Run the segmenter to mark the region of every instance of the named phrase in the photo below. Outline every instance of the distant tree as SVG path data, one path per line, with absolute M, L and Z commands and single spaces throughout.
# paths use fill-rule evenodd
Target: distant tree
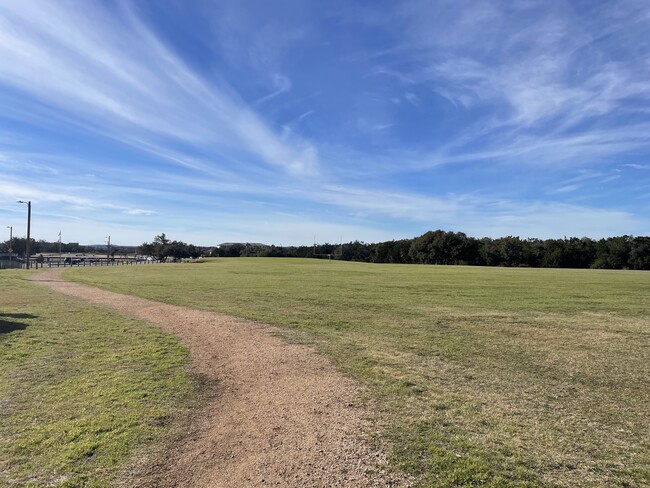
M 556 268 L 561 266 L 565 250 L 562 241 L 554 239 L 550 239 L 543 242 L 543 253 L 541 257 L 540 263 L 542 267 Z
M 14 237 L 12 247 L 14 253 L 20 256 L 24 255 L 26 251 L 26 247 L 27 239 Z M 30 254 L 41 253 L 41 247 L 39 243 L 34 239 L 30 237 Z
M 165 246 L 170 243 L 170 240 L 167 238 L 165 233 L 161 233 L 160 235 L 156 235 L 154 239 L 154 243 L 157 244 L 161 244 L 159 245 Z
M 596 243 L 591 239 L 585 237 L 581 238 L 576 238 L 564 239 L 564 250 L 561 262 L 561 266 L 567 268 L 586 268 L 590 267 L 596 258 Z
M 380 243 L 374 245 L 373 262 L 380 263 L 404 263 L 403 258 L 400 253 L 399 243 L 404 241 L 389 241 Z M 406 254 L 408 259 L 408 249 L 410 246 L 410 240 L 406 248 Z
M 375 251 L 374 247 L 361 241 L 354 241 L 342 245 L 342 252 L 337 253 L 339 246 L 330 244 L 323 245 L 317 248 L 317 253 L 326 254 L 335 254 L 340 255 L 340 259 L 351 261 L 364 262 L 371 262 L 373 259 L 373 255 Z
M 194 258 L 201 257 L 199 256 L 203 255 L 203 251 L 194 245 L 192 244 L 187 244 L 186 248 L 189 255 L 189 257 Z
M 246 243 L 241 250 L 239 254 L 239 256 L 244 257 L 260 257 L 260 253 L 262 252 L 262 248 L 259 246 L 248 243 Z
M 537 239 L 527 239 L 526 241 L 522 241 L 524 245 L 523 253 L 524 265 L 531 267 L 539 267 L 544 253 L 544 241 Z
M 632 240 L 631 236 L 626 236 L 613 237 L 599 240 L 596 245 L 596 258 L 592 266 L 593 268 L 620 269 L 628 268 L 632 245 Z
M 438 243 L 439 248 L 438 253 L 439 257 L 438 262 L 441 264 L 467 264 L 475 262 L 478 245 L 476 241 L 467 237 L 463 232 L 446 232 L 439 238 Z
M 487 237 L 480 240 L 479 257 L 479 262 L 481 265 L 492 266 L 497 266 L 501 265 L 501 253 L 499 248 L 496 242 L 492 239 Z
M 167 249 L 171 241 L 167 238 L 165 233 L 163 233 L 155 236 L 153 244 L 154 246 L 154 255 L 159 259 L 165 258 L 168 254 Z
M 500 265 L 510 267 L 520 266 L 525 263 L 524 256 L 524 245 L 519 237 L 507 236 L 509 237 L 500 238 L 495 241 L 499 252 L 500 260 Z
M 464 250 L 461 259 L 458 264 L 475 265 L 479 264 L 480 260 L 480 249 L 481 243 L 478 239 L 471 237 L 466 237 L 466 242 L 464 246 Z
M 221 245 L 216 251 L 216 255 L 222 257 L 239 257 L 244 249 L 246 245 L 238 243 L 231 244 Z
M 438 230 L 437 232 L 429 231 L 413 240 L 410 246 L 409 253 L 412 262 L 418 264 L 435 264 L 436 256 L 436 245 L 435 243 L 438 233 L 443 232 Z
M 156 255 L 156 249 L 154 244 L 152 243 L 143 243 L 136 249 L 136 253 L 140 255 L 148 256 L 152 256 Z
M 476 256 L 478 247 L 478 243 L 474 240 L 470 240 L 464 233 L 447 232 L 440 230 L 433 231 L 435 232 L 430 231 L 415 239 L 411 243 L 409 254 L 411 262 L 423 264 L 458 264 L 476 261 Z
M 642 270 L 650 270 L 650 237 L 635 237 L 631 243 L 631 249 L 629 257 L 629 267 L 633 269 Z
M 164 257 L 170 256 L 178 259 L 182 259 L 189 258 L 190 254 L 187 245 L 181 241 L 172 241 L 167 243 L 164 249 Z

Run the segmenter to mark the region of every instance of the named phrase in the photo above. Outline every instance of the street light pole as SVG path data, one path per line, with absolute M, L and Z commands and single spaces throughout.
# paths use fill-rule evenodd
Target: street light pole
M 11 264 L 12 258 L 11 254 L 13 253 L 13 227 L 11 226 L 5 226 L 10 229 L 10 236 L 8 252 L 9 252 L 9 260 Z
M 27 204 L 28 208 L 27 230 L 26 253 L 26 269 L 30 269 L 30 238 L 31 216 L 31 201 L 18 201 L 18 203 Z

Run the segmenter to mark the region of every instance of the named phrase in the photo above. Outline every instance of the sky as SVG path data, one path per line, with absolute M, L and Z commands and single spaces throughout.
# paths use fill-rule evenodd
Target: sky
M 55 1 L 1 0 L 0 5 L 0 231 L 26 236 L 26 207 L 16 200 L 32 201 L 32 237 L 46 240 L 95 244 L 111 239 L 114 244 L 138 245 L 164 232 L 171 239 L 208 246 L 224 242 L 259 242 L 280 245 L 359 241 L 374 242 L 413 237 L 434 229 L 464 232 L 470 236 L 549 238 L 650 234 L 650 4 L 647 0 L 595 1 L 440 1 L 256 0 Z

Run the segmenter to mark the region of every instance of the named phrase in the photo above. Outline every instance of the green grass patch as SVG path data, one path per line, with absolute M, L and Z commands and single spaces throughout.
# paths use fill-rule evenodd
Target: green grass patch
M 650 274 L 645 272 L 384 265 L 304 260 L 243 258 L 215 260 L 202 264 L 71 270 L 66 276 L 113 290 L 192 307 L 218 311 L 297 329 L 346 371 L 371 387 L 383 424 L 382 436 L 391 443 L 393 466 L 416 476 L 422 486 L 650 486 Z
M 176 412 L 186 407 L 197 383 L 189 372 L 189 352 L 173 337 L 149 325 L 58 295 L 26 280 L 27 272 L 7 270 L 0 272 L 0 486 L 112 486 L 116 475 L 145 447 L 162 441 Z

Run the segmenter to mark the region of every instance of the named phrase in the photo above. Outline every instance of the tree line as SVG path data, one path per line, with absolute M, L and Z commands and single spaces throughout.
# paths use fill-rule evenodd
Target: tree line
M 142 243 L 136 250 L 137 254 L 142 255 L 151 256 L 161 260 L 171 257 L 177 259 L 198 258 L 204 254 L 205 249 L 194 245 L 175 240 L 171 240 L 163 233 L 154 237 L 154 241 L 149 243 Z
M 326 244 L 314 246 L 280 247 L 255 244 L 233 244 L 223 245 L 212 251 L 213 256 L 305 257 L 379 263 L 458 265 L 521 267 L 624 269 L 650 270 L 650 237 L 627 235 L 596 240 L 588 238 L 540 239 L 523 239 L 511 236 L 499 238 L 473 238 L 463 233 L 437 230 L 428 232 L 416 238 L 373 243 L 356 241 L 343 244 Z
M 87 246 L 76 243 L 62 243 L 60 248 L 58 241 L 50 242 L 43 240 L 36 240 L 30 237 L 30 254 L 51 253 L 58 253 L 60 249 L 62 253 L 94 253 L 98 251 L 94 246 Z M 25 255 L 27 239 L 24 237 L 14 237 L 12 241 L 5 241 L 0 246 L 0 252 L 9 252 L 9 248 L 16 254 L 20 256 Z
M 310 246 L 280 246 L 244 243 L 224 244 L 211 249 L 170 239 L 163 233 L 154 237 L 153 242 L 141 244 L 135 251 L 139 254 L 162 259 L 170 257 L 180 259 L 204 256 L 227 257 L 291 257 L 314 258 L 379 263 L 459 265 L 525 267 L 623 269 L 650 270 L 650 237 L 627 235 L 596 240 L 588 238 L 540 239 L 523 239 L 511 236 L 499 238 L 473 238 L 463 233 L 438 230 L 427 232 L 419 237 L 375 243 L 356 241 L 340 244 L 325 244 Z M 53 253 L 59 250 L 59 242 L 36 241 L 32 239 L 30 245 L 32 253 Z M 98 252 L 95 248 L 74 243 L 60 245 L 63 253 Z M 24 254 L 26 238 L 14 238 L 12 245 L 14 252 L 19 255 Z M 0 247 L 0 251 L 7 251 L 10 245 L 7 240 Z M 119 255 L 124 251 L 113 247 L 110 254 Z

